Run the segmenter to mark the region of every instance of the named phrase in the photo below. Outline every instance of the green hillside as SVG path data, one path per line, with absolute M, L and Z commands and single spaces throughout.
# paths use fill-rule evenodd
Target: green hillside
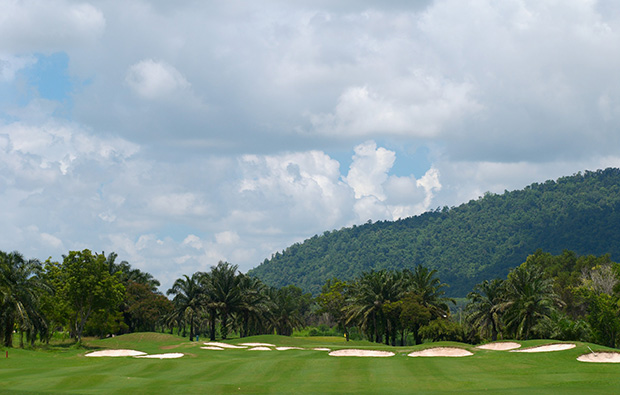
M 593 172 L 589 171 L 553 181 L 533 184 L 521 190 L 506 192 L 500 195 L 487 193 L 484 197 L 452 208 L 447 208 L 396 221 L 383 221 L 331 231 L 291 246 L 268 259 L 247 273 L 263 280 L 267 284 L 278 287 L 293 284 L 316 294 L 327 279 L 334 277 L 347 280 L 372 269 L 402 269 L 422 265 L 437 270 L 442 281 L 450 285 L 448 292 L 451 296 L 463 296 L 482 280 L 506 276 L 508 270 L 524 262 L 528 255 L 539 249 L 556 254 L 567 248 L 580 255 L 591 254 L 597 255 L 608 254 L 616 261 L 620 256 L 620 169 L 609 168 Z

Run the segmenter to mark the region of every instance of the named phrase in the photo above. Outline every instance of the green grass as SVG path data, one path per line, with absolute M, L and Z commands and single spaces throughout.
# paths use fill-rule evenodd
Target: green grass
M 341 338 L 261 336 L 232 340 L 231 343 L 264 342 L 283 346 L 378 349 L 395 351 L 396 356 L 387 358 L 329 357 L 326 352 L 305 350 L 250 352 L 245 350 L 208 351 L 199 349 L 203 342 L 190 342 L 181 337 L 152 333 L 140 333 L 99 340 L 84 340 L 88 350 L 66 347 L 32 350 L 10 349 L 8 360 L 3 349 L 0 357 L 0 394 L 41 393 L 71 393 L 90 394 L 129 393 L 133 394 L 180 393 L 439 393 L 446 392 L 477 393 L 484 391 L 491 393 L 615 393 L 620 386 L 620 364 L 593 364 L 577 362 L 577 356 L 589 352 L 588 347 L 601 352 L 605 347 L 582 343 L 572 350 L 533 354 L 478 350 L 469 345 L 445 342 L 412 347 L 390 347 L 368 342 L 344 342 Z M 92 349 L 129 348 L 151 353 L 184 352 L 184 358 L 167 360 L 137 359 L 129 357 L 113 358 L 87 358 L 83 356 Z M 458 358 L 412 358 L 406 356 L 409 351 L 438 345 L 459 346 L 474 352 L 474 356 Z M 538 340 L 521 342 L 525 347 L 554 342 Z

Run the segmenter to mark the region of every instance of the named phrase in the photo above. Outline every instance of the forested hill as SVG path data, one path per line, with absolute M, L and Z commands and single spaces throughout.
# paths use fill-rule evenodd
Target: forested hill
M 590 254 L 600 255 L 609 253 L 614 260 L 620 259 L 620 169 L 610 168 L 593 172 L 588 171 L 553 181 L 532 184 L 524 189 L 496 195 L 488 193 L 483 197 L 453 208 L 447 208 L 396 221 L 383 221 L 331 231 L 295 244 L 248 272 L 268 284 L 277 287 L 293 284 L 317 295 L 326 280 L 335 277 L 344 280 L 352 279 L 362 272 L 371 270 L 412 268 L 416 265 L 424 265 L 438 271 L 441 281 L 451 285 L 447 292 L 452 296 L 465 296 L 479 281 L 499 277 L 504 278 L 509 270 L 524 262 L 527 256 L 540 249 L 557 255 L 566 248 L 581 255 Z

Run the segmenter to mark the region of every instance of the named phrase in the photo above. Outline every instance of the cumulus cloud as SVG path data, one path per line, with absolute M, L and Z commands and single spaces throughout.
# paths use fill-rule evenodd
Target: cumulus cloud
M 267 218 L 271 215 L 280 217 L 282 212 L 287 212 L 286 220 L 295 222 L 298 226 L 309 222 L 314 223 L 318 218 L 324 226 L 331 227 L 343 218 L 342 206 L 350 197 L 348 188 L 340 179 L 339 163 L 320 151 L 311 151 L 272 156 L 246 155 L 242 157 L 239 165 L 243 175 L 239 183 L 239 191 L 241 195 L 243 206 L 262 211 Z
M 413 175 L 402 177 L 388 174 L 396 159 L 395 152 L 377 146 L 374 141 L 369 141 L 355 147 L 355 154 L 348 174 L 345 179 L 349 186 L 354 190 L 356 199 L 354 207 L 358 220 L 379 219 L 387 219 L 391 220 L 422 213 L 429 208 L 436 191 L 441 190 L 441 184 L 439 180 L 439 173 L 437 169 L 431 168 L 418 181 Z
M 403 90 L 402 84 L 408 87 L 407 94 L 403 97 L 396 92 L 381 94 L 370 90 L 367 86 L 348 88 L 339 98 L 334 112 L 309 116 L 313 127 L 320 133 L 344 136 L 397 135 L 428 138 L 439 135 L 446 125 L 459 121 L 463 116 L 479 111 L 483 107 L 471 96 L 472 85 L 468 83 L 455 84 L 448 81 L 439 81 L 432 77 L 414 73 L 414 78 L 400 82 L 399 90 Z
M 380 201 L 385 200 L 385 196 L 382 185 L 387 179 L 387 174 L 393 165 L 395 158 L 395 153 L 384 148 L 377 148 L 375 141 L 370 141 L 355 147 L 355 154 L 346 179 L 347 184 L 352 187 L 355 192 L 355 197 L 359 199 L 365 196 L 373 196 Z
M 125 80 L 131 89 L 140 96 L 147 99 L 162 99 L 181 91 L 187 89 L 190 85 L 183 75 L 172 66 L 164 62 L 159 61 L 157 62 L 151 59 L 145 59 L 131 66 L 128 71 Z

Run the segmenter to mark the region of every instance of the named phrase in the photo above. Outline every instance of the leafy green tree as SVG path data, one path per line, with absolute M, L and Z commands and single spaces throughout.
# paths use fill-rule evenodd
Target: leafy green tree
M 619 315 L 620 311 L 619 306 L 620 301 L 618 297 L 614 295 L 610 295 L 606 293 L 595 293 L 591 292 L 587 294 L 588 306 L 588 313 L 586 318 L 592 329 L 595 341 L 608 347 L 615 348 L 618 342 L 618 337 L 620 334 L 620 320 Z
M 82 251 L 71 251 L 64 258 L 60 266 L 58 287 L 57 291 L 60 297 L 66 301 L 70 314 L 69 320 L 73 335 L 76 337 L 78 344 L 81 340 L 85 325 L 91 314 L 97 311 L 103 311 L 116 314 L 116 309 L 123 299 L 125 289 L 116 275 L 110 275 L 104 257 L 100 255 L 93 255 L 90 250 L 86 249 Z
M 432 318 L 432 314 L 429 308 L 422 303 L 422 297 L 414 292 L 407 292 L 401 300 L 401 307 L 400 318 L 402 325 L 412 333 L 414 337 L 415 344 L 421 344 L 423 339 L 420 330 L 423 326 L 428 324 Z
M 348 302 L 346 300 L 349 287 L 349 284 L 334 278 L 327 281 L 325 285 L 323 286 L 321 294 L 317 296 L 316 301 L 319 307 L 318 313 L 326 313 L 330 315 L 344 332 L 346 340 L 349 341 L 349 337 L 347 325 L 347 318 L 345 310 Z
M 501 308 L 504 302 L 505 292 L 504 281 L 500 279 L 495 279 L 491 281 L 486 280 L 475 286 L 474 290 L 467 295 L 469 302 L 466 307 L 467 319 L 475 327 L 480 328 L 481 332 L 486 332 L 490 333 L 492 341 L 496 341 L 501 327 Z
M 280 289 L 271 288 L 269 292 L 270 298 L 274 304 L 272 312 L 272 325 L 278 335 L 290 336 L 295 329 L 301 329 L 304 325 L 303 316 L 303 312 L 306 307 L 307 301 L 311 294 L 304 294 L 301 289 L 293 285 L 289 285 Z
M 127 309 L 125 310 L 126 320 L 129 326 L 129 331 L 156 331 L 156 324 L 163 324 L 166 316 L 173 312 L 174 306 L 170 300 L 161 294 L 154 293 L 149 285 L 141 283 L 130 281 L 127 286 L 125 296 L 125 301 L 127 305 Z
M 604 263 L 582 269 L 581 285 L 575 289 L 575 293 L 586 302 L 587 308 L 586 319 L 592 329 L 594 340 L 598 343 L 614 348 L 616 347 L 620 333 L 620 297 L 616 290 L 619 282 L 618 277 L 618 265 L 614 263 Z

